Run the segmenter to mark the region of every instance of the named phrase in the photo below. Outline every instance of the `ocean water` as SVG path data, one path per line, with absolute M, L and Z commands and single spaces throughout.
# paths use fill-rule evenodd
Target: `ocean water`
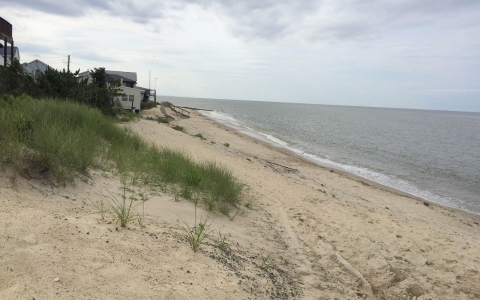
M 169 101 L 178 106 L 186 106 L 214 110 L 210 112 L 202 112 L 207 116 L 237 129 L 244 133 L 282 147 L 289 149 L 322 165 L 339 169 L 371 180 L 437 203 L 475 213 L 480 215 L 480 113 L 400 109 L 357 107 L 245 101 L 170 97 L 160 97 L 160 101 Z

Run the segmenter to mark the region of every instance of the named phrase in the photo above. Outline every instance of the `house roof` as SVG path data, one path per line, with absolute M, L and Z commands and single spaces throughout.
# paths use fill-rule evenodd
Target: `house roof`
M 106 77 L 107 81 L 112 81 L 122 79 L 123 82 L 134 82 L 134 83 L 137 81 L 134 81 L 128 78 L 115 74 L 110 74 L 106 73 Z
M 107 81 L 111 81 L 115 80 L 122 79 L 123 82 L 132 82 L 136 83 L 137 81 L 137 74 L 134 72 L 113 71 L 109 70 L 105 70 L 106 76 Z M 89 70 L 78 74 L 78 78 L 79 78 L 89 77 Z
M 51 68 L 49 65 L 37 59 L 29 63 L 23 63 L 22 66 L 25 72 L 27 72 L 35 76 L 37 71 L 43 73 L 48 69 L 46 68 Z

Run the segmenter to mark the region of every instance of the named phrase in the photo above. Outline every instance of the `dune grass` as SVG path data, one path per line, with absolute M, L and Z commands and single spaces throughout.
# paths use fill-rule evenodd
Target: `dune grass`
M 180 151 L 164 148 L 160 149 L 146 142 L 129 130 L 116 125 L 116 120 L 104 116 L 97 110 L 71 102 L 59 101 L 51 99 L 36 100 L 28 97 L 0 97 L 0 165 L 11 167 L 16 173 L 26 177 L 37 177 L 48 178 L 64 185 L 81 176 L 87 176 L 90 169 L 104 169 L 116 172 L 129 179 L 129 184 L 136 185 L 164 186 L 168 184 L 177 187 L 187 195 L 197 195 L 215 202 L 211 207 L 217 207 L 228 212 L 228 208 L 240 204 L 243 186 L 228 169 L 211 162 L 196 162 Z

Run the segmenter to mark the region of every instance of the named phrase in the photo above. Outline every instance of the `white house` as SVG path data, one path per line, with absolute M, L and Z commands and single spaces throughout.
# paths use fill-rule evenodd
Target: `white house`
M 9 65 L 11 60 L 12 54 L 12 48 L 11 46 L 7 46 L 7 65 Z M 14 47 L 13 50 L 13 58 L 18 59 L 16 60 L 20 61 L 20 55 L 18 47 Z M 3 66 L 4 64 L 4 58 L 3 53 L 4 55 L 4 49 L 1 49 L 0 52 L 0 66 Z
M 135 72 L 131 72 L 115 71 L 105 70 L 107 82 L 111 82 L 116 80 L 120 80 L 121 86 L 120 85 L 121 93 L 125 94 L 124 96 L 120 96 L 115 98 L 116 102 L 121 105 L 122 108 L 130 110 L 134 110 L 136 112 L 140 111 L 140 106 L 142 99 L 143 101 L 145 90 L 136 87 L 137 78 L 137 74 Z M 90 83 L 91 80 L 89 71 L 78 74 L 78 79 L 80 80 L 88 77 Z
M 29 73 L 33 78 L 38 79 L 38 77 L 42 74 L 44 74 L 47 69 L 51 67 L 43 62 L 37 59 L 29 63 L 23 63 L 22 65 L 24 72 Z

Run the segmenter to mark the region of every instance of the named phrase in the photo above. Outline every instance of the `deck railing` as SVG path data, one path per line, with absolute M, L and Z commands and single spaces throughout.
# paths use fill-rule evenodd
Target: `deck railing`
M 9 42 L 13 39 L 12 34 L 12 25 L 8 22 L 2 18 L 0 16 L 0 36 L 2 39 L 6 37 L 7 38 Z

